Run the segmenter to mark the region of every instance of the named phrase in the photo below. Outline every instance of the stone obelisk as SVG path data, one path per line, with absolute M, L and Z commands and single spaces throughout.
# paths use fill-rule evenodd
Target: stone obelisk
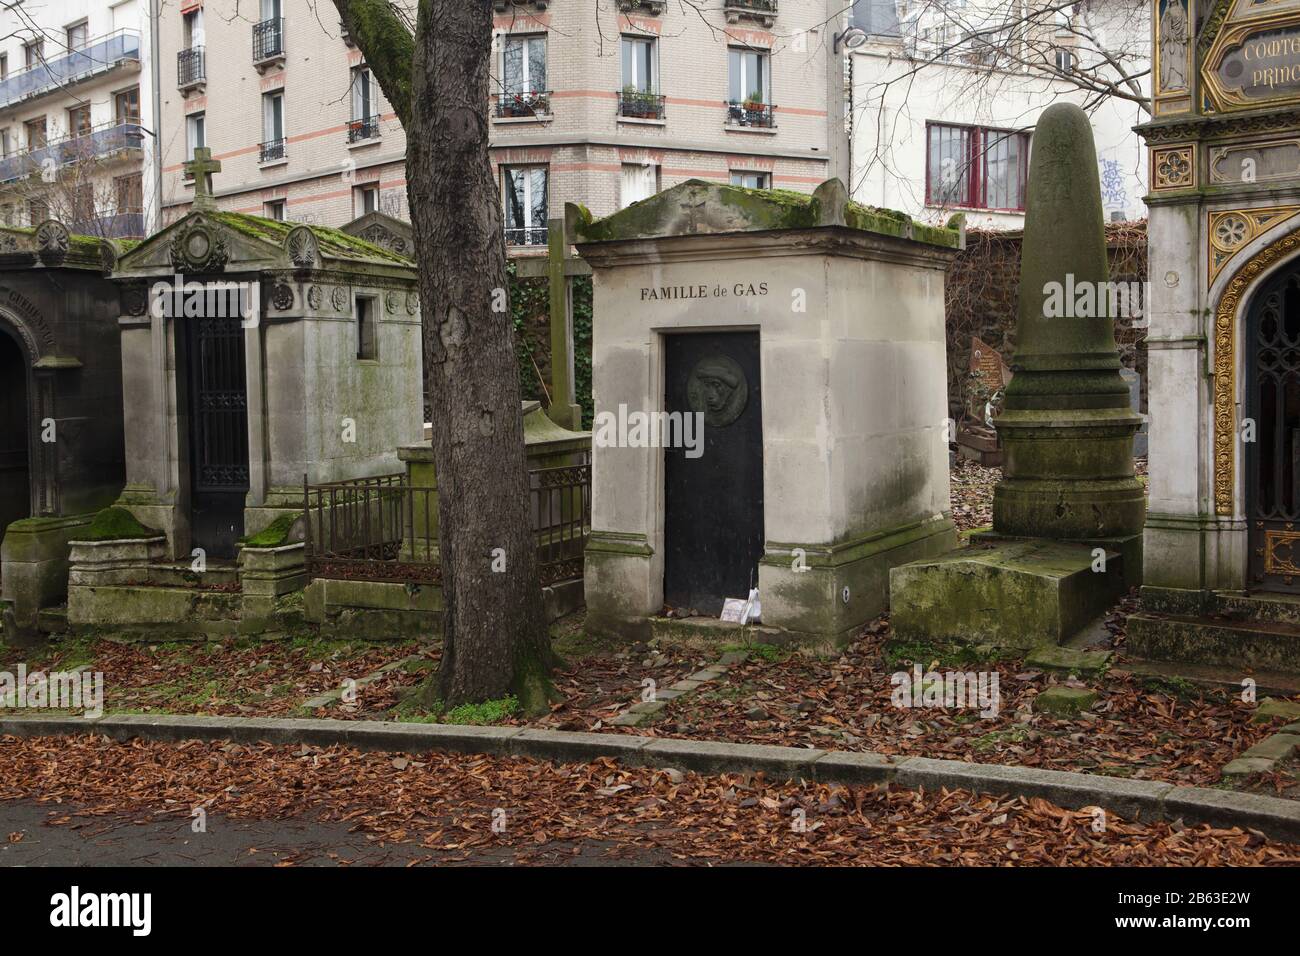
M 1097 161 L 1090 123 L 1085 111 L 1071 104 L 1055 104 L 1040 116 L 1033 139 L 1021 264 L 1017 344 L 1003 410 L 995 424 L 1005 448 L 1003 480 L 995 487 L 993 535 L 1103 542 L 1125 554 L 1124 576 L 1132 583 L 1140 569 L 1140 537 L 1145 515 L 1144 491 L 1134 472 L 1133 439 L 1143 419 L 1131 411 L 1129 386 L 1120 375 L 1121 366 L 1114 333 L 1116 297 L 1111 291 Z
M 1065 642 L 1098 619 L 1125 589 L 1141 581 L 1144 490 L 1135 476 L 1132 442 L 1143 418 L 1130 410 L 1129 388 L 1120 374 L 1096 155 L 1088 116 L 1075 105 L 1052 105 L 1040 116 L 1033 140 L 1023 243 L 1016 354 L 1002 414 L 994 421 L 1004 445 L 1004 479 L 995 487 L 993 531 L 972 536 L 972 546 L 893 568 L 890 577 L 891 624 L 897 637 L 910 641 L 975 643 L 1000 648 L 1038 649 Z

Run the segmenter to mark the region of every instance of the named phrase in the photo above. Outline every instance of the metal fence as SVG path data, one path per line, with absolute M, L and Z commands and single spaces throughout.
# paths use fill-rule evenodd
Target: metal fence
M 304 483 L 307 572 L 313 577 L 419 584 L 440 582 L 437 489 L 411 485 L 405 472 L 368 478 L 319 484 Z M 583 554 L 591 527 L 590 458 L 583 453 L 576 464 L 533 469 L 529 473 L 530 512 L 542 586 L 583 576 Z

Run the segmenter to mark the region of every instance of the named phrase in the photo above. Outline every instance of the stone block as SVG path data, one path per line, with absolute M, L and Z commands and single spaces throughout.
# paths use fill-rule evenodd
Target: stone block
M 1073 648 L 1056 646 L 1046 646 L 1035 649 L 1026 659 L 1026 665 L 1047 671 L 1063 674 L 1071 674 L 1090 677 L 1099 675 L 1104 672 L 1113 655 L 1107 651 L 1086 651 Z
M 1059 716 L 1074 716 L 1091 707 L 1098 698 L 1098 693 L 1092 689 L 1061 686 L 1059 685 L 1047 688 L 1034 699 L 1034 709 L 1039 712 Z
M 1275 698 L 1265 698 L 1258 706 L 1252 720 L 1263 722 L 1279 717 L 1290 719 L 1300 718 L 1300 701 L 1294 701 Z
M 1060 644 L 1111 605 L 1122 582 L 1118 554 L 1107 554 L 1106 572 L 1093 572 L 1093 550 L 1084 545 L 1038 539 L 1005 540 L 995 545 L 977 545 L 936 558 L 918 561 L 895 568 L 890 574 L 891 620 L 895 634 L 906 640 L 951 641 L 1027 649 Z

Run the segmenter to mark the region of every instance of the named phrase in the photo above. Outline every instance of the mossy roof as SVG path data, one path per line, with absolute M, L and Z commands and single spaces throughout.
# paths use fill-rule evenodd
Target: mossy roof
M 690 219 L 689 211 L 683 214 L 682 196 L 707 194 L 706 203 L 712 201 L 723 225 L 703 230 L 710 233 L 814 228 L 834 225 L 956 249 L 960 246 L 961 234 L 957 226 L 935 226 L 920 222 L 903 212 L 861 204 L 843 197 L 843 186 L 832 180 L 812 194 L 782 189 L 756 189 L 692 179 L 632 205 L 606 218 L 595 219 L 581 206 L 575 228 L 578 242 L 591 242 L 651 238 L 684 233 L 679 230 L 683 219 Z M 843 220 L 822 205 L 842 196 Z
M 101 242 L 106 241 L 98 237 L 70 232 L 69 243 L 69 253 L 76 255 L 94 256 L 98 258 Z M 37 227 L 7 226 L 0 226 L 0 232 L 10 233 L 22 236 L 26 238 L 33 238 Z M 128 240 L 112 240 L 119 248 L 125 250 Z
M 307 225 L 318 241 L 321 253 L 326 256 L 359 261 L 376 260 L 409 266 L 410 260 L 379 246 L 334 228 L 315 225 Z M 232 212 L 218 211 L 203 211 L 203 215 L 212 220 L 250 237 L 281 245 L 291 230 L 303 224 Z

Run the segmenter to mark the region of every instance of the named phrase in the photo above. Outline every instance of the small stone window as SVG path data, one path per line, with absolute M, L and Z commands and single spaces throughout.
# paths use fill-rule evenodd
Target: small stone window
M 358 295 L 355 300 L 355 313 L 357 336 L 357 360 L 377 360 L 378 339 L 376 323 L 378 314 L 378 299 L 372 296 Z

